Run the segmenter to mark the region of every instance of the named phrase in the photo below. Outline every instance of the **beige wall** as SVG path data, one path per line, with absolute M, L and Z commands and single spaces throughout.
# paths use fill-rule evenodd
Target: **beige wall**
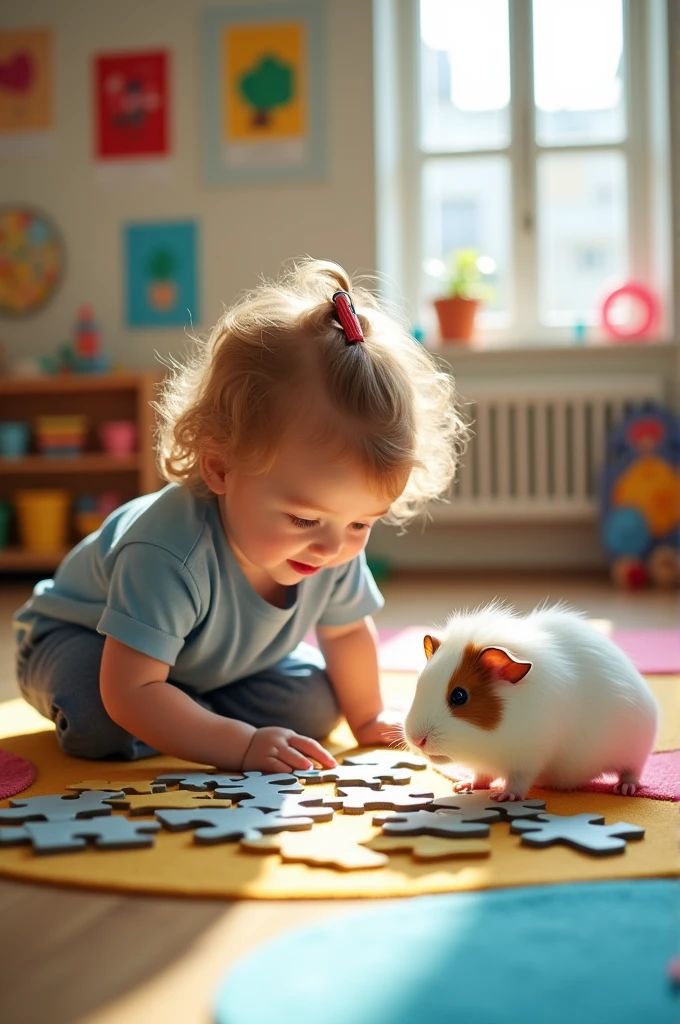
M 34 203 L 52 216 L 65 236 L 68 263 L 67 276 L 60 290 L 44 311 L 20 320 L 0 319 L 0 338 L 9 361 L 45 352 L 69 337 L 79 303 L 90 302 L 102 326 L 108 354 L 132 368 L 153 365 L 154 353 L 180 352 L 184 344 L 182 328 L 131 330 L 125 326 L 122 227 L 125 221 L 194 218 L 200 223 L 199 270 L 202 318 L 196 329 L 207 330 L 239 290 L 255 285 L 260 274 L 273 275 L 283 259 L 305 253 L 338 260 L 348 271 L 375 269 L 375 201 L 373 136 L 372 29 L 370 0 L 329 0 L 327 26 L 328 119 L 328 167 L 324 180 L 280 185 L 208 186 L 203 183 L 201 123 L 200 11 L 216 4 L 199 0 L 0 0 L 0 28 L 49 27 L 54 29 L 56 126 L 51 140 L 33 153 L 0 153 L 0 200 Z M 107 180 L 93 157 L 91 58 L 94 53 L 165 46 L 171 54 L 172 120 L 173 151 L 165 177 L 145 181 L 125 174 L 121 180 Z

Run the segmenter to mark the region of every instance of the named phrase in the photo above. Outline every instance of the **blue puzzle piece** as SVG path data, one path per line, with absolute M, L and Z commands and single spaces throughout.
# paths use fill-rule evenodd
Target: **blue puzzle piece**
M 107 791 L 90 791 L 74 796 L 49 795 L 10 800 L 11 808 L 0 808 L 0 824 L 22 822 L 40 819 L 48 821 L 59 821 L 107 815 L 111 815 L 111 807 L 103 801 L 125 796 L 122 791 L 112 793 Z

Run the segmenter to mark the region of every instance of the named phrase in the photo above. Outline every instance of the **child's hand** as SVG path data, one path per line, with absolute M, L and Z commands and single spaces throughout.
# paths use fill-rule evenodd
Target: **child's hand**
M 372 719 L 361 726 L 351 729 L 359 746 L 390 745 L 403 739 L 403 724 L 405 716 L 404 710 L 393 709 L 384 709 Z
M 318 762 L 324 768 L 336 767 L 337 762 L 319 743 L 309 737 L 303 736 L 283 727 L 273 726 L 259 728 L 254 734 L 243 758 L 242 771 L 281 772 L 289 772 L 293 770 L 306 770 L 315 768 L 314 762 Z

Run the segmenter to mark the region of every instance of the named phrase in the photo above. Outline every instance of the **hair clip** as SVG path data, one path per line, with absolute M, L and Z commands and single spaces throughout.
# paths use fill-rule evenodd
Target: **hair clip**
M 359 342 L 364 342 L 364 337 L 360 322 L 349 294 L 343 290 L 338 290 L 333 294 L 332 299 L 336 308 L 337 316 L 346 335 L 347 344 L 351 344 Z

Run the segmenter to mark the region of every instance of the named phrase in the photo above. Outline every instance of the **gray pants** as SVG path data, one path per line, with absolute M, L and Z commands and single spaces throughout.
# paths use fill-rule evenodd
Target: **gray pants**
M 99 672 L 105 637 L 89 629 L 65 623 L 38 640 L 36 644 L 19 653 L 17 664 L 17 677 L 21 691 L 26 700 L 44 716 L 55 723 L 58 741 L 64 753 L 80 758 L 133 760 L 154 755 L 158 752 L 122 729 L 107 714 L 100 697 Z M 273 725 L 282 726 L 316 739 L 325 737 L 338 723 L 340 711 L 319 651 L 303 642 L 294 652 L 267 670 L 200 695 L 169 678 L 168 683 L 177 686 L 204 707 L 219 715 L 244 721 L 258 728 Z

